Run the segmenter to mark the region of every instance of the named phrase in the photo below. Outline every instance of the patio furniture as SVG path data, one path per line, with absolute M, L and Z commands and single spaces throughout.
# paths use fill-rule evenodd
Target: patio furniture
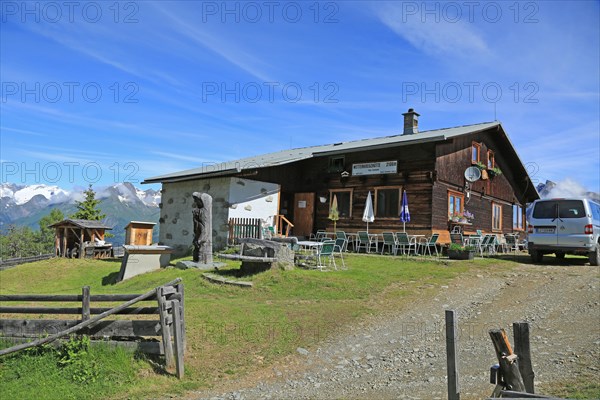
M 382 256 L 385 250 L 386 246 L 389 248 L 390 253 L 396 255 L 397 251 L 397 246 L 396 239 L 393 233 L 391 232 L 384 232 L 382 233 L 383 237 L 382 250 L 381 252 Z
M 365 252 L 370 253 L 370 248 L 374 245 L 376 253 L 378 251 L 378 247 L 377 236 L 369 235 L 367 231 L 357 231 L 358 238 L 358 242 L 356 250 L 358 252 L 360 252 L 360 248 L 363 247 L 365 248 Z
M 338 239 L 343 239 L 345 242 L 344 246 L 342 249 L 342 251 L 346 252 L 348 251 L 347 246 L 348 248 L 349 238 L 344 231 L 337 231 L 336 234 L 336 244 Z
M 431 249 L 433 248 L 434 249 L 436 253 L 436 257 L 439 257 L 439 252 L 437 248 L 437 242 L 439 235 L 440 234 L 435 233 L 429 238 L 424 238 L 420 241 L 419 246 L 419 253 L 423 248 L 423 255 L 425 255 L 427 251 L 431 257 L 432 255 Z
M 310 234 L 309 241 L 322 241 L 323 237 L 326 237 L 326 233 L 325 230 L 317 230 L 315 234 Z
M 345 263 L 343 258 L 343 254 L 344 250 L 347 245 L 347 243 L 346 239 L 341 238 L 337 238 L 335 241 L 334 250 L 334 255 L 339 253 L 339 256 L 342 262 L 342 269 L 346 269 Z
M 459 246 L 464 246 L 465 242 L 466 239 L 464 238 L 462 233 L 451 233 L 450 236 L 451 243 L 461 245 Z
M 514 251 L 515 253 L 519 251 L 518 238 L 516 235 L 512 234 L 505 234 L 504 236 L 505 242 L 503 245 L 503 251 L 506 252 L 512 252 Z
M 488 255 L 492 255 L 496 253 L 496 251 L 497 239 L 495 235 L 490 234 L 486 234 L 483 238 L 480 245 L 480 251 L 483 258 L 483 252 L 487 251 Z
M 411 247 L 413 250 L 413 254 L 417 255 L 416 254 L 417 250 L 417 242 L 415 237 L 410 238 L 406 232 L 396 232 L 397 245 L 396 243 L 397 249 L 401 248 L 403 255 L 410 254 Z M 408 253 L 406 252 L 408 248 Z
M 323 261 L 326 260 L 328 261 L 327 267 L 333 264 L 335 270 L 337 270 L 334 254 L 335 245 L 335 241 L 331 240 L 324 240 L 319 248 L 318 246 L 317 255 L 317 268 L 323 271 L 324 266 Z

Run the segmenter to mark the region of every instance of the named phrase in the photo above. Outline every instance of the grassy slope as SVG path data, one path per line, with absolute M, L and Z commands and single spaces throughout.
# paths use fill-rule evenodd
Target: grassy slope
M 95 395 L 102 397 L 131 398 L 152 397 L 166 393 L 180 393 L 187 389 L 210 386 L 221 379 L 240 376 L 294 352 L 297 347 L 311 347 L 328 334 L 364 315 L 397 308 L 408 294 L 445 284 L 459 273 L 486 268 L 491 264 L 508 269 L 513 263 L 495 260 L 446 264 L 442 263 L 404 260 L 400 258 L 372 256 L 347 256 L 349 270 L 333 272 L 302 270 L 266 272 L 252 277 L 255 288 L 246 289 L 211 284 L 202 279 L 198 271 L 183 271 L 171 268 L 139 276 L 118 284 L 113 284 L 120 266 L 118 262 L 91 260 L 54 259 L 25 265 L 0 272 L 0 292 L 4 294 L 19 293 L 80 293 L 83 285 L 90 285 L 92 294 L 111 293 L 141 293 L 180 276 L 185 284 L 186 300 L 185 306 L 188 348 L 185 379 L 181 382 L 167 374 L 156 373 L 151 362 L 136 362 L 137 379 L 120 383 L 121 387 L 93 388 Z M 0 392 L 4 392 L 6 385 L 14 385 L 15 381 L 7 378 L 7 363 L 0 363 Z M 51 384 L 40 377 L 38 389 Z

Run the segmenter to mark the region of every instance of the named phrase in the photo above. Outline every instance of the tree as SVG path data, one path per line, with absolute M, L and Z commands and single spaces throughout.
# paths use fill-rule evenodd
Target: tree
M 52 252 L 54 248 L 54 230 L 48 226 L 61 221 L 64 219 L 64 213 L 59 209 L 55 208 L 50 211 L 49 214 L 41 218 L 39 222 L 39 241 L 42 245 L 45 251 Z
M 88 189 L 84 191 L 85 199 L 82 201 L 76 201 L 77 212 L 69 217 L 75 219 L 96 220 L 100 220 L 104 219 L 107 215 L 101 213 L 101 211 L 98 207 L 100 200 L 95 198 L 95 192 L 92 188 L 92 185 L 90 184 Z

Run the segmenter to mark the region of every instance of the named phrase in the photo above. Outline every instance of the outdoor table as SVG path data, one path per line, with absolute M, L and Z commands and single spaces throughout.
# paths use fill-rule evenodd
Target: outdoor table
M 324 244 L 320 241 L 298 241 L 298 246 L 300 246 L 300 248 L 304 248 L 306 250 L 311 250 L 315 251 Z

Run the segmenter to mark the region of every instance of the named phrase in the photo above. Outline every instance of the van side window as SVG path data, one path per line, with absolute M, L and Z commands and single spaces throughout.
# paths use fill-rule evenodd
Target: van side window
M 589 204 L 590 204 L 592 212 L 593 218 L 595 220 L 600 220 L 600 205 L 595 204 L 590 202 Z

